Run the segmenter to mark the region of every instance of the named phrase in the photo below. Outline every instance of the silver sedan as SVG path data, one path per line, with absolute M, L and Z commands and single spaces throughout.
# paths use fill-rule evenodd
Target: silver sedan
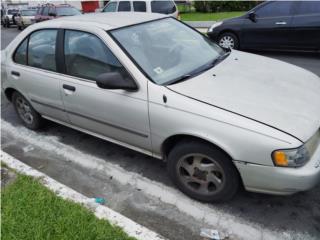
M 310 189 L 320 182 L 320 77 L 298 67 L 268 58 L 233 50 L 225 50 L 213 43 L 204 35 L 173 18 L 159 14 L 131 13 L 99 13 L 58 19 L 33 25 L 21 33 L 2 53 L 1 65 L 2 89 L 26 127 L 34 130 L 40 128 L 47 119 L 166 161 L 169 175 L 180 190 L 197 200 L 210 202 L 232 199 L 241 184 L 250 191 L 276 194 L 289 194 Z

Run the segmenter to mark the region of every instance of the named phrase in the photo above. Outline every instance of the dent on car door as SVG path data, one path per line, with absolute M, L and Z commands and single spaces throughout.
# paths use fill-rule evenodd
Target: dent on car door
M 79 31 L 65 30 L 65 37 L 64 47 L 65 71 L 66 74 L 63 81 L 61 89 L 65 106 L 71 122 L 75 126 L 85 129 L 100 135 L 104 136 L 144 149 L 150 149 L 151 144 L 150 140 L 150 136 L 146 87 L 136 92 L 130 92 L 123 90 L 113 90 L 98 88 L 96 81 L 97 77 L 102 74 L 116 72 L 120 73 L 123 77 L 129 76 L 127 71 L 113 54 L 103 41 L 95 35 L 85 32 Z
M 320 1 L 299 1 L 296 6 L 292 24 L 293 30 L 292 41 L 292 45 L 297 48 L 302 49 L 313 49 L 320 50 Z
M 8 72 L 12 81 L 21 93 L 31 101 L 31 103 L 36 110 L 43 115 L 48 116 L 63 121 L 67 121 L 67 116 L 64 109 L 60 92 L 60 81 L 57 73 L 55 53 L 56 47 L 56 41 L 58 30 L 41 30 L 34 32 L 23 41 L 17 48 L 14 54 L 13 63 L 9 68 Z
M 291 25 L 292 23 L 292 12 L 293 2 L 287 1 L 278 1 L 274 2 L 271 2 L 263 5 L 259 8 L 254 11 L 255 15 L 255 20 L 247 18 L 243 26 L 242 41 L 242 45 L 245 47 L 280 48 L 286 47 L 290 42 L 290 36 L 292 33 Z

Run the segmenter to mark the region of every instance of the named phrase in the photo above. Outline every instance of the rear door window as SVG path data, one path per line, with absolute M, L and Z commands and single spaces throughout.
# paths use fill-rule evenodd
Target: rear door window
M 173 1 L 152 1 L 151 4 L 151 11 L 155 13 L 167 14 L 171 14 L 175 12 L 176 10 L 176 9 L 175 5 Z
M 120 1 L 119 4 L 118 8 L 118 12 L 125 11 L 131 11 L 130 1 Z
M 28 65 L 31 66 L 38 68 L 54 71 L 56 71 L 55 51 L 56 47 L 57 30 L 41 30 L 35 32 L 31 34 L 29 42 L 28 51 Z
M 320 1 L 302 1 L 298 3 L 298 5 L 296 13 L 298 15 L 317 14 L 320 14 Z
M 135 12 L 146 12 L 146 2 L 142 1 L 133 1 L 133 8 Z
M 292 7 L 294 3 L 293 1 L 277 1 L 275 2 L 271 2 L 260 8 L 256 11 L 257 17 L 259 18 L 278 17 L 286 16 L 290 16 L 292 11 Z

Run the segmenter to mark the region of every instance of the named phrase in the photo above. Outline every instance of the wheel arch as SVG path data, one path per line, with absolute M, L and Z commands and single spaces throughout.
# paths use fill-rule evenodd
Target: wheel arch
M 5 89 L 4 92 L 7 99 L 11 102 L 12 102 L 12 97 L 14 92 L 18 92 L 20 93 L 19 91 L 11 87 L 9 87 Z
M 230 160 L 233 160 L 234 158 L 233 154 L 226 150 L 226 149 L 216 142 L 205 138 L 203 137 L 190 134 L 176 134 L 169 137 L 164 140 L 161 146 L 161 156 L 162 154 L 164 160 L 166 160 L 170 152 L 174 147 L 176 145 L 181 142 L 186 141 L 195 141 L 200 142 L 211 145 L 213 147 L 220 150 L 230 158 Z

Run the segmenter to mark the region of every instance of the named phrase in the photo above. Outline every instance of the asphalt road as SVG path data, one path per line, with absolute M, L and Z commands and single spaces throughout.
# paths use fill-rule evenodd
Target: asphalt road
M 271 196 L 240 191 L 234 200 L 228 203 L 212 205 L 207 206 L 228 213 L 247 221 L 256 223 L 263 228 L 280 231 L 290 231 L 306 233 L 314 239 L 320 239 L 320 186 L 310 191 L 287 197 Z M 2 126 L 1 130 L 2 136 L 2 148 L 14 156 L 19 157 L 31 166 L 38 167 L 44 172 L 58 180 L 88 195 L 104 194 L 103 185 L 106 179 L 90 170 L 80 169 L 66 162 L 62 164 L 55 153 L 37 147 L 29 156 L 24 149 L 33 144 L 24 139 L 18 139 L 16 133 L 21 132 L 21 124 L 14 112 L 11 104 L 1 95 L 1 118 L 18 132 L 13 134 L 13 132 Z M 47 127 L 39 133 L 38 141 L 42 142 L 46 138 L 58 139 L 62 144 L 104 160 L 109 163 L 116 164 L 129 172 L 133 172 L 153 181 L 172 187 L 172 185 L 165 172 L 165 164 L 149 157 L 115 145 L 54 123 L 48 123 Z M 153 201 L 139 199 L 141 207 L 132 207 L 132 201 L 137 201 L 139 194 L 134 193 L 134 198 L 124 197 L 120 193 L 125 191 L 118 186 L 113 189 L 108 188 L 108 192 L 122 197 L 117 199 L 118 203 L 112 206 L 117 210 L 151 228 L 172 239 L 196 239 L 198 226 L 197 224 L 190 225 L 190 221 L 187 216 L 171 213 L 163 205 L 160 212 L 158 205 Z M 292 63 L 312 71 L 320 76 L 320 63 L 318 54 L 302 53 L 272 53 L 260 52 L 260 54 L 275 58 Z M 1 30 L 1 46 L 2 50 L 19 32 L 16 28 Z M 36 136 L 28 131 L 25 135 Z

